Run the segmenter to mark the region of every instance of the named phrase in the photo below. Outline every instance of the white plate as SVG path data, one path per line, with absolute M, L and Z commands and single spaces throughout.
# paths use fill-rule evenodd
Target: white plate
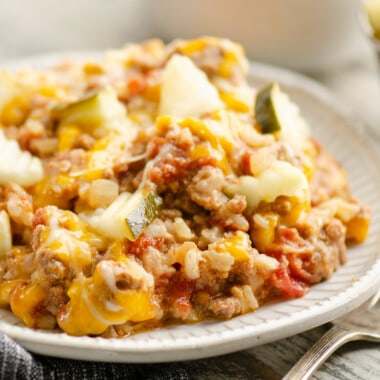
M 326 90 L 316 83 L 297 74 L 271 67 L 254 64 L 251 69 L 251 78 L 253 84 L 258 86 L 273 80 L 280 82 L 300 107 L 314 129 L 314 134 L 338 159 L 348 172 L 353 194 L 372 208 L 372 223 L 369 236 L 365 244 L 349 249 L 348 256 L 348 263 L 339 269 L 330 280 L 312 287 L 311 291 L 303 298 L 264 306 L 256 312 L 237 317 L 228 321 L 207 321 L 197 324 L 171 326 L 121 339 L 110 339 L 83 337 L 72 337 L 58 331 L 44 331 L 25 328 L 9 311 L 0 310 L 0 330 L 8 334 L 29 350 L 37 353 L 61 357 L 97 361 L 130 362 L 159 362 L 196 359 L 223 354 L 274 341 L 306 330 L 322 324 L 346 313 L 366 300 L 380 286 L 380 259 L 378 254 L 380 245 L 380 179 L 377 167 L 380 161 L 370 141 L 363 132 L 363 127 L 352 119 L 349 114 Z M 22 65 L 29 64 L 40 66 L 56 60 L 58 56 L 46 57 L 24 61 Z M 20 65 L 12 64 L 13 68 Z

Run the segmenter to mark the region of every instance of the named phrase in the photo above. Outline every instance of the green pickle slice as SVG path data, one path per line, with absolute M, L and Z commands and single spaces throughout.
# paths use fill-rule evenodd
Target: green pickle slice
M 281 92 L 277 83 L 271 83 L 257 93 L 256 98 L 255 109 L 256 119 L 263 133 L 273 133 L 281 130 L 281 102 L 277 100 Z
M 120 121 L 126 117 L 126 109 L 118 99 L 115 91 L 108 87 L 104 87 L 89 92 L 76 102 L 56 106 L 52 111 L 54 116 L 59 119 L 62 124 L 72 124 L 78 126 L 87 132 L 91 132 L 97 128 L 101 127 L 104 128 L 110 127 L 116 121 Z
M 162 205 L 162 200 L 155 190 L 151 190 L 143 188 L 135 191 L 131 197 L 127 201 L 127 203 L 123 209 L 125 213 L 125 220 L 127 228 L 127 238 L 132 241 L 135 241 L 149 224 L 151 224 L 156 217 Z

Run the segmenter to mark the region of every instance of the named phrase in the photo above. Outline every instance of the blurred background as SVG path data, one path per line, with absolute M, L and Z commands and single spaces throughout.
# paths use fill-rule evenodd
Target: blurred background
M 149 4 L 155 1 L 136 0 L 10 0 L 0 0 L 0 59 L 8 59 L 50 52 L 60 51 L 93 50 L 120 47 L 128 41 L 137 41 L 147 38 L 152 35 Z
M 187 38 L 207 34 L 231 38 L 243 44 L 250 58 L 299 70 L 313 72 L 327 70 L 358 59 L 370 51 L 361 31 L 358 20 L 358 10 L 362 0 L 193 0 L 189 1 L 171 0 L 14 0 L 0 0 L 0 59 L 8 59 L 53 51 L 70 50 L 91 50 L 122 46 L 126 41 L 137 41 L 155 36 L 169 40 L 179 37 Z
M 120 47 L 127 42 L 156 37 L 162 38 L 166 41 L 180 37 L 188 38 L 207 34 L 231 38 L 243 44 L 250 59 L 281 66 L 306 73 L 322 82 L 353 108 L 361 108 L 373 99 L 379 101 L 380 97 L 376 74 L 376 60 L 373 47 L 360 28 L 359 11 L 363 4 L 362 0 L 195 0 L 187 1 L 177 0 L 0 0 L 0 62 L 37 54 L 61 51 L 94 50 Z M 380 109 L 376 105 L 362 115 L 366 123 L 379 129 Z

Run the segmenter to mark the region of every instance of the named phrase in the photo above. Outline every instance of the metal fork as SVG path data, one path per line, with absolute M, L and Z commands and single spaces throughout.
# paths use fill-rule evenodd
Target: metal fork
M 340 318 L 333 321 L 333 327 L 324 334 L 299 360 L 286 375 L 282 380 L 305 380 L 310 378 L 312 374 L 316 371 L 329 356 L 345 343 L 357 340 L 365 340 L 373 342 L 380 342 L 380 305 L 378 302 L 380 298 L 380 289 L 371 299 L 360 307 Z

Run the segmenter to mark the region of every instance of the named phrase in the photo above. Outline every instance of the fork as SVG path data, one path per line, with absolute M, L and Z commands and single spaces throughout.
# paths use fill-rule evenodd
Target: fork
M 318 369 L 329 356 L 345 343 L 357 340 L 364 340 L 372 342 L 380 342 L 380 306 L 378 302 L 380 298 L 380 289 L 371 299 L 360 307 L 340 318 L 332 321 L 333 327 L 324 334 L 299 360 L 286 375 L 282 380 L 304 380 L 309 379 L 314 372 Z

